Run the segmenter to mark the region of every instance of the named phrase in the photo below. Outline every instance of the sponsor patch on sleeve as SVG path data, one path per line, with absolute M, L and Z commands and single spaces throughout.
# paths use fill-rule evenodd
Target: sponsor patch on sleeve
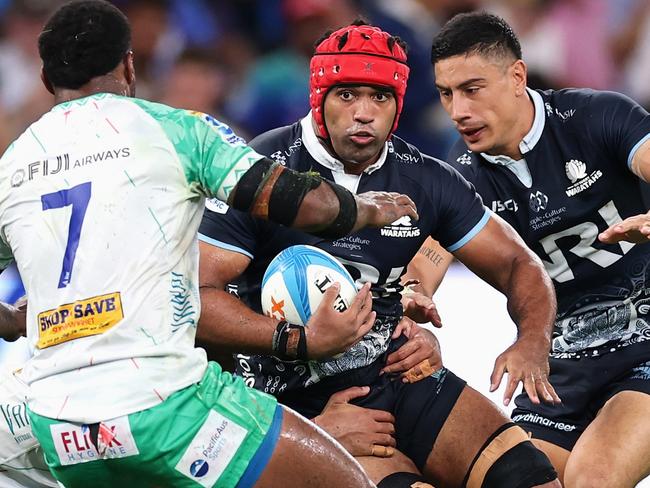
M 207 419 L 195 436 L 175 468 L 184 475 L 205 487 L 213 487 L 223 473 L 243 442 L 248 432 L 246 429 L 213 410 L 209 414 Z
M 224 202 L 216 198 L 206 199 L 206 208 L 214 212 L 221 214 L 226 214 L 228 210 L 229 206 Z
M 73 302 L 38 314 L 39 337 L 37 347 L 42 349 L 75 339 L 104 333 L 118 323 L 123 317 L 123 313 L 120 292 L 115 292 Z
M 234 131 L 226 124 L 220 121 L 208 114 L 196 111 L 190 111 L 191 114 L 199 118 L 209 125 L 219 136 L 227 144 L 234 146 L 246 145 L 246 141 L 242 138 L 236 135 Z

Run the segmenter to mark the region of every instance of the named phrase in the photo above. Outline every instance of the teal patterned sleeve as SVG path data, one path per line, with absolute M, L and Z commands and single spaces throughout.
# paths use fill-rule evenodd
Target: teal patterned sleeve
M 14 260 L 11 250 L 0 235 L 0 271 L 1 271 L 8 267 Z
M 186 177 L 190 185 L 196 185 L 199 192 L 209 197 L 215 197 L 225 202 L 231 191 L 244 173 L 256 162 L 263 157 L 247 146 L 245 141 L 234 133 L 230 127 L 208 114 L 175 108 L 138 99 L 132 99 L 137 104 L 158 122 L 173 145 L 178 155 Z

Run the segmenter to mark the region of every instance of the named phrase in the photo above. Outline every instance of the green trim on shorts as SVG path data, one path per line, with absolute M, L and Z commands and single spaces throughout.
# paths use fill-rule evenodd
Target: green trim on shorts
M 222 371 L 218 364 L 210 362 L 201 381 L 173 394 L 157 406 L 116 419 L 104 421 L 105 449 L 102 459 L 91 441 L 88 426 L 47 418 L 29 411 L 33 432 L 43 447 L 46 462 L 56 478 L 68 488 L 92 486 L 96 488 L 163 487 L 191 487 L 204 486 L 235 487 L 268 432 L 278 405 L 274 397 L 246 387 L 242 380 Z M 114 431 L 115 440 L 109 441 Z

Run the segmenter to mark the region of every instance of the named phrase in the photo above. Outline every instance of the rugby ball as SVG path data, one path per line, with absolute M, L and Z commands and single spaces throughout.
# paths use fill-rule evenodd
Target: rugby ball
M 278 320 L 285 320 L 293 324 L 306 325 L 311 315 L 318 307 L 326 290 L 335 282 L 340 283 L 340 290 L 333 307 L 340 312 L 347 310 L 355 298 L 357 291 L 352 277 L 337 259 L 328 253 L 315 247 L 306 245 L 294 245 L 280 252 L 270 263 L 262 279 L 261 298 L 263 313 Z

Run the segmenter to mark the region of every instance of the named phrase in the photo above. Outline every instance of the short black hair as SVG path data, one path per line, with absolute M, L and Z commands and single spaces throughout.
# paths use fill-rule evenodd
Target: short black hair
M 506 21 L 498 16 L 484 12 L 472 12 L 459 14 L 450 19 L 433 39 L 431 55 L 431 63 L 434 64 L 439 61 L 453 56 L 471 54 L 478 54 L 486 56 L 497 56 L 501 57 L 512 56 L 516 59 L 522 59 L 521 45 L 514 31 Z
M 82 0 L 67 3 L 55 12 L 47 22 L 38 39 L 38 46 L 45 74 L 51 84 L 55 87 L 73 89 L 78 89 L 95 77 L 106 74 L 116 68 L 131 47 L 131 29 L 126 16 L 115 6 L 104 0 Z

